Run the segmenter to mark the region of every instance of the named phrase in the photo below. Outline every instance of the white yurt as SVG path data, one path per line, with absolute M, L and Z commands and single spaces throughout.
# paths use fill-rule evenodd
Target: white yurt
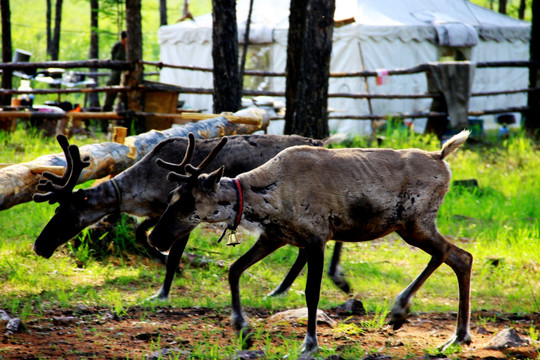
M 446 60 L 469 60 L 473 67 L 476 62 L 499 61 L 520 61 L 529 59 L 530 23 L 509 17 L 476 5 L 466 0 L 336 0 L 335 24 L 345 24 L 334 29 L 331 72 L 354 72 L 366 70 L 379 71 L 381 78 L 331 78 L 329 92 L 400 94 L 415 94 L 428 92 L 425 73 L 384 77 L 385 70 L 409 68 L 422 64 Z M 289 0 L 254 0 L 250 29 L 250 69 L 285 72 L 286 58 Z M 208 14 L 196 18 L 159 28 L 159 37 L 162 63 L 167 64 L 196 66 L 211 68 L 212 15 Z M 330 98 L 328 106 L 340 115 L 363 114 L 415 113 L 429 110 L 431 99 L 374 99 L 370 101 L 363 99 Z M 472 92 L 519 89 L 528 87 L 528 69 L 515 67 L 474 68 Z M 212 88 L 212 73 L 165 68 L 161 72 L 161 81 L 185 87 Z M 485 97 L 471 97 L 469 104 L 471 110 L 491 109 L 525 105 L 527 96 L 523 93 Z M 330 120 L 330 131 L 362 133 L 370 130 L 369 121 L 347 120 Z M 187 106 L 212 112 L 212 95 L 181 94 L 180 98 Z M 237 12 L 239 41 L 243 41 L 250 0 L 237 0 Z M 267 77 L 252 85 L 258 88 L 274 91 L 284 91 L 285 79 L 281 77 Z M 282 132 L 283 122 L 273 122 L 269 131 L 276 134 Z

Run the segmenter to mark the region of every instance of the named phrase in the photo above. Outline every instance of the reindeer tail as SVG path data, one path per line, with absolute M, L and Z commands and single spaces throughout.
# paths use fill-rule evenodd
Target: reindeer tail
M 347 136 L 346 134 L 340 133 L 336 133 L 322 140 L 324 146 L 328 146 L 330 144 L 337 144 L 346 140 Z
M 440 152 L 440 157 L 438 159 L 443 160 L 450 154 L 462 145 L 467 139 L 471 132 L 467 130 L 463 130 L 445 142 Z

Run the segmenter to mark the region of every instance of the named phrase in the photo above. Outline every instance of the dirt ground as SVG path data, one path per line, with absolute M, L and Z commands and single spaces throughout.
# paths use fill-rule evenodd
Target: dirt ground
M 204 358 L 196 348 L 207 342 L 216 349 L 234 346 L 234 334 L 229 324 L 229 311 L 201 308 L 174 308 L 164 306 L 152 311 L 142 308 L 132 308 L 121 316 L 113 314 L 107 309 L 81 307 L 71 311 L 59 309 L 47 311 L 42 317 L 28 318 L 24 324 L 25 330 L 11 334 L 4 334 L 0 343 L 0 359 L 144 359 L 157 350 L 165 348 L 177 348 Z M 319 343 L 323 347 L 335 349 L 338 354 L 343 350 L 359 343 L 366 353 L 380 353 L 395 359 L 411 358 L 422 359 L 445 358 L 425 354 L 424 349 L 434 349 L 451 335 L 455 327 L 455 314 L 413 314 L 403 328 L 395 332 L 389 327 L 376 330 L 363 329 L 360 334 L 349 334 L 343 330 L 343 324 L 359 325 L 369 317 L 357 316 L 338 316 L 334 310 L 326 310 L 327 314 L 341 325 L 332 327 L 324 324 L 318 326 Z M 540 343 L 536 343 L 500 350 L 487 350 L 486 346 L 496 333 L 506 328 L 514 328 L 522 338 L 529 340 L 531 326 L 540 329 L 540 313 L 522 315 L 481 312 L 472 314 L 472 330 L 473 344 L 463 347 L 461 353 L 450 355 L 451 358 L 474 359 L 539 359 Z M 257 323 L 271 340 L 273 345 L 279 345 L 284 337 L 303 339 L 305 328 L 304 324 L 293 324 L 281 322 L 270 323 L 270 314 L 265 310 L 250 309 L 246 310 L 252 323 Z M 264 344 L 255 341 L 251 350 L 264 350 Z M 282 358 L 283 354 L 267 354 L 267 358 Z M 0 325 L 3 330 L 7 327 L 4 320 Z M 188 358 L 182 354 L 179 359 Z

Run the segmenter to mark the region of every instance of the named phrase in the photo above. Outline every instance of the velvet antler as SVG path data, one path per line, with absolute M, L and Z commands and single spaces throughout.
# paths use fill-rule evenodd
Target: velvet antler
M 88 156 L 81 160 L 79 149 L 76 145 L 70 145 L 67 139 L 64 135 L 58 135 L 57 140 L 61 147 L 66 158 L 66 169 L 63 175 L 59 176 L 47 171 L 41 175 L 45 178 L 40 180 L 37 189 L 40 191 L 48 192 L 44 194 L 35 193 L 32 199 L 36 202 L 43 202 L 47 201 L 51 204 L 56 202 L 60 202 L 71 195 L 74 188 L 83 169 L 90 165 L 90 157 Z
M 223 137 L 215 147 L 211 151 L 204 160 L 200 163 L 198 167 L 194 167 L 189 163 L 192 158 L 195 146 L 195 138 L 193 134 L 189 132 L 188 137 L 188 148 L 185 156 L 182 162 L 178 165 L 166 162 L 160 159 L 156 160 L 156 163 L 160 166 L 171 171 L 168 175 L 167 179 L 170 181 L 183 182 L 194 181 L 216 157 L 223 148 L 227 142 L 227 138 Z M 190 174 L 186 176 L 186 172 Z
M 167 162 L 159 158 L 156 160 L 156 164 L 161 167 L 176 173 L 181 174 L 185 174 L 185 170 L 184 167 L 191 162 L 193 156 L 195 145 L 195 138 L 194 134 L 190 132 L 188 135 L 188 145 L 185 156 L 180 164 L 176 164 L 169 162 Z

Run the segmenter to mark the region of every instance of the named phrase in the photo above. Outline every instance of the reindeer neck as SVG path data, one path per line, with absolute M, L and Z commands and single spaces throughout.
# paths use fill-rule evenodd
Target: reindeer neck
M 79 212 L 81 216 L 89 219 L 90 223 L 105 216 L 116 213 L 118 208 L 118 202 L 114 187 L 108 180 L 96 186 L 82 190 L 84 197 L 83 203 L 78 201 L 73 203 L 73 211 Z M 82 207 L 77 204 L 84 204 Z
M 250 176 L 251 172 L 239 175 L 238 179 L 242 187 L 243 205 L 241 226 L 255 232 L 259 232 L 262 231 L 266 220 L 276 211 L 276 207 L 272 204 L 272 200 L 268 196 L 275 186 L 274 183 L 261 182 L 256 177 Z

